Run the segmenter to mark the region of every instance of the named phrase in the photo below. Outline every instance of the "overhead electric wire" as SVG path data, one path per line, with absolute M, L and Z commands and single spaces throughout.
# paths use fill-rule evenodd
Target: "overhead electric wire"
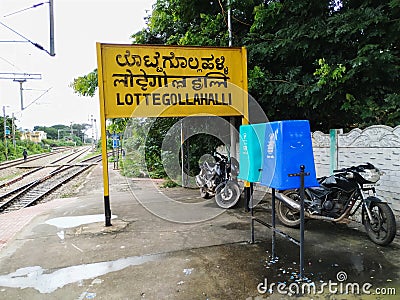
M 11 62 L 6 59 L 2 57 L 0 57 L 0 59 L 4 61 L 15 68 L 19 70 L 22 70 L 20 68 Z
M 22 109 L 26 110 L 24 109 L 26 109 L 33 104 L 38 100 L 52 89 L 52 87 L 50 87 L 50 88 L 46 90 L 38 97 Z
M 25 41 L 11 40 L 6 41 L 8 40 L 3 40 L 1 41 L 0 42 L 1 43 L 20 43 L 18 42 L 28 43 L 28 41 Z
M 0 20 L 0 25 L 1 25 L 5 27 L 16 34 L 24 39 L 28 42 L 30 43 L 39 49 L 44 51 L 50 55 L 50 54 L 44 47 L 39 44 L 32 41 L 16 31 L 8 26 L 2 22 Z
M 44 2 L 36 4 L 33 5 L 33 6 L 26 8 L 20 10 L 15 12 L 11 13 L 8 14 L 3 16 L 3 17 L 7 17 L 21 12 L 31 9 L 38 7 L 46 3 Z

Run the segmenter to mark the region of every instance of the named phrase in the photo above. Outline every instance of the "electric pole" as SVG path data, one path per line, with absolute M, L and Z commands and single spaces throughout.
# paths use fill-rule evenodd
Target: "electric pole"
M 231 143 L 230 147 L 229 156 L 232 157 L 236 157 L 236 151 L 237 153 L 236 146 L 237 140 L 235 126 L 236 121 L 235 117 L 231 116 L 230 119 L 230 143 Z M 227 8 L 228 28 L 228 46 L 232 48 L 232 35 L 231 14 L 231 0 L 228 0 L 227 4 L 228 8 Z
M 7 121 L 6 117 L 5 106 L 3 106 L 3 112 L 4 128 L 4 138 L 5 152 L 5 156 L 6 160 L 8 160 L 7 141 Z
M 19 82 L 20 84 L 20 94 L 21 110 L 25 109 L 24 108 L 23 99 L 23 88 L 22 84 L 28 80 L 35 79 L 33 80 L 38 80 L 42 79 L 41 74 L 17 73 L 0 73 L 0 79 L 5 79 L 12 80 L 15 82 Z
M 49 55 L 51 56 L 55 56 L 54 43 L 54 13 L 53 4 L 53 0 L 49 0 L 49 8 L 50 26 L 50 50 Z
M 12 137 L 14 150 L 16 149 L 16 145 L 15 132 L 15 120 L 14 113 L 12 113 Z

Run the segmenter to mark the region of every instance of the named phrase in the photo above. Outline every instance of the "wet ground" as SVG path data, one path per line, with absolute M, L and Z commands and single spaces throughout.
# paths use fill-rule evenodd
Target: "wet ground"
M 241 207 L 221 213 L 220 209 L 211 201 L 203 203 L 196 190 L 172 189 L 156 190 L 144 180 L 127 181 L 112 171 L 110 190 L 113 227 L 104 227 L 101 181 L 101 168 L 96 168 L 88 177 L 84 188 L 80 189 L 78 197 L 55 200 L 50 208 L 44 209 L 21 231 L 0 250 L 0 299 L 286 299 L 290 298 L 299 299 L 396 299 L 396 296 L 378 295 L 400 293 L 400 274 L 399 239 L 387 247 L 380 247 L 369 241 L 362 227 L 358 223 L 336 224 L 318 221 L 307 222 L 305 236 L 305 280 L 299 282 L 299 247 L 277 235 L 276 250 L 277 258 L 271 259 L 271 231 L 262 225 L 255 225 L 256 243 L 250 244 L 250 216 Z M 176 207 L 168 207 L 162 195 L 168 195 L 182 203 L 201 204 L 194 210 L 199 212 L 192 217 L 214 216 L 195 223 L 185 224 L 162 219 L 157 213 L 173 218 Z M 255 215 L 270 223 L 270 210 L 267 198 L 256 207 Z M 299 230 L 278 227 L 298 239 Z M 135 189 L 141 203 L 132 196 L 131 188 Z M 159 208 L 156 212 L 150 210 Z

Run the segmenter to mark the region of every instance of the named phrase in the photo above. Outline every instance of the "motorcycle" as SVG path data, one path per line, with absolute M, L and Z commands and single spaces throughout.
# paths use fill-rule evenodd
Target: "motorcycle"
M 361 208 L 361 219 L 369 238 L 375 243 L 379 245 L 385 246 L 391 243 L 395 237 L 396 231 L 396 224 L 394 215 L 390 207 L 385 200 L 376 197 L 375 187 L 382 173 L 370 163 L 335 170 L 333 175 L 325 177 L 319 178 L 320 187 L 310 188 L 305 188 L 304 210 L 306 219 L 314 219 L 338 222 L 347 222 L 349 217 L 354 215 Z M 298 227 L 300 223 L 300 196 L 298 188 L 297 190 L 289 190 L 276 193 L 276 198 L 280 199 L 277 204 L 276 211 L 277 217 L 283 225 L 290 227 Z
M 234 158 L 230 158 L 217 152 L 214 152 L 213 156 L 215 163 L 204 161 L 200 166 L 200 172 L 196 177 L 196 183 L 200 190 L 200 196 L 203 198 L 208 199 L 214 196 L 217 204 L 222 208 L 231 208 L 238 202 L 241 193 L 237 178 L 239 171 L 239 162 Z

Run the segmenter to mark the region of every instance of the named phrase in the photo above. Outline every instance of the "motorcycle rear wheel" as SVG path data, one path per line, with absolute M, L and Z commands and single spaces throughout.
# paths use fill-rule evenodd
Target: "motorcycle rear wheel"
M 371 223 L 366 212 L 363 213 L 363 221 L 368 237 L 375 243 L 382 246 L 385 246 L 391 243 L 395 237 L 396 231 L 396 224 L 394 215 L 390 207 L 386 203 L 376 202 L 371 202 L 369 208 L 371 212 L 373 220 L 373 223 Z
M 294 210 L 288 206 L 283 202 L 278 200 L 277 202 L 276 200 L 276 214 L 280 222 L 287 227 L 294 228 L 298 228 L 300 225 L 300 212 L 296 210 Z M 299 194 L 295 191 L 293 190 L 289 190 L 291 191 L 286 191 L 282 193 L 284 194 L 295 201 L 300 203 L 300 198 Z
M 240 197 L 240 188 L 237 182 L 229 180 L 230 181 L 220 183 L 217 187 L 216 189 L 215 200 L 219 207 L 226 209 L 230 208 L 237 204 L 238 201 Z

